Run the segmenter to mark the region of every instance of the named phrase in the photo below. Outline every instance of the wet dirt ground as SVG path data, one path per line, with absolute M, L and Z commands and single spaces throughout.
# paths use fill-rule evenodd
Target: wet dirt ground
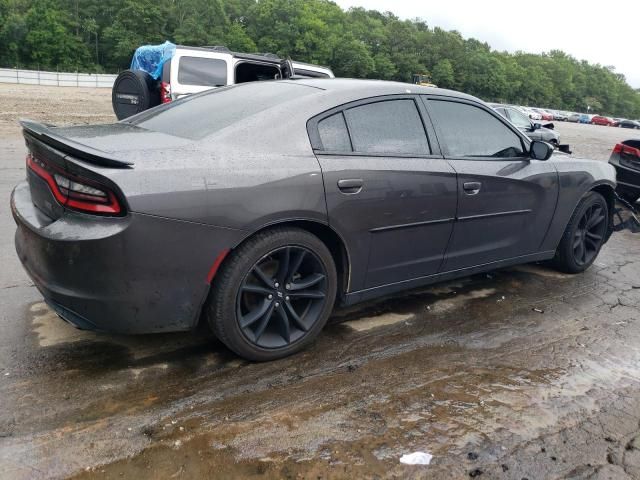
M 0 343 L 0 478 L 256 478 L 382 478 L 615 479 L 640 478 L 640 237 L 628 233 L 614 234 L 591 269 L 578 276 L 562 275 L 542 265 L 525 265 L 438 285 L 338 312 L 313 347 L 289 359 L 254 365 L 232 355 L 203 328 L 193 333 L 127 337 L 81 332 L 65 324 L 50 311 L 21 268 L 13 250 L 14 227 L 8 207 L 9 190 L 24 176 L 24 148 L 10 116 L 0 117 Z M 628 137 L 631 132 L 605 127 L 561 124 L 556 127 L 577 154 L 605 161 L 613 144 Z M 54 107 L 42 114 L 52 122 L 74 122 L 77 101 L 100 103 L 95 109 L 108 122 L 107 97 L 61 88 Z M 429 466 L 400 465 L 400 455 L 423 450 L 435 456 Z M 34 105 L 31 94 L 23 106 L 16 100 L 16 111 Z M 0 105 L 8 94 L 0 85 Z

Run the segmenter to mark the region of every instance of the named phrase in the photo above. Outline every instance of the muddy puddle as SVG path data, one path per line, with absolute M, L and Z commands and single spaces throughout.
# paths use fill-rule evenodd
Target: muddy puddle
M 602 264 L 580 277 L 562 276 L 538 264 L 473 277 L 337 311 L 317 343 L 299 355 L 272 363 L 253 364 L 237 359 L 204 330 L 188 334 L 130 337 L 107 336 L 78 331 L 60 321 L 43 303 L 32 304 L 25 313 L 30 322 L 30 339 L 37 354 L 33 371 L 0 385 L 0 395 L 13 404 L 12 426 L 0 440 L 0 450 L 9 478 L 61 478 L 72 474 L 82 478 L 332 478 L 468 478 L 481 460 L 508 478 L 528 465 L 514 460 L 514 450 L 550 432 L 576 427 L 618 396 L 617 391 L 640 391 L 640 289 L 632 288 L 636 273 L 625 266 L 624 252 L 603 255 Z M 400 455 L 421 450 L 434 455 L 429 466 L 407 466 L 399 463 Z

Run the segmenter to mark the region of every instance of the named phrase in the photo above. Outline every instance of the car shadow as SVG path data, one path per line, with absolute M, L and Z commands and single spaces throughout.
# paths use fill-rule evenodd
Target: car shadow
M 389 330 L 409 321 L 421 323 L 423 330 L 432 334 L 464 326 L 470 315 L 450 316 L 450 312 L 460 308 L 480 310 L 475 317 L 482 318 L 501 301 L 502 294 L 511 290 L 526 296 L 529 289 L 521 289 L 525 276 L 530 288 L 533 280 L 544 283 L 564 276 L 542 265 L 534 264 L 486 273 L 415 289 L 397 295 L 385 297 L 353 306 L 336 308 L 315 346 L 308 351 L 310 355 L 321 355 L 336 342 L 349 342 L 364 334 L 382 337 L 381 343 Z M 215 364 L 220 365 L 242 360 L 224 346 L 210 331 L 205 321 L 200 322 L 197 328 L 190 332 L 137 335 L 115 335 L 78 330 L 61 320 L 43 301 L 29 306 L 25 315 L 31 318 L 34 347 L 42 358 L 40 362 L 43 370 L 73 369 L 87 375 L 98 375 L 124 369 L 141 369 L 164 363 L 191 373 L 197 371 L 213 354 L 216 358 Z M 477 321 L 465 328 L 483 328 Z M 485 301 L 490 297 L 496 297 L 491 301 Z

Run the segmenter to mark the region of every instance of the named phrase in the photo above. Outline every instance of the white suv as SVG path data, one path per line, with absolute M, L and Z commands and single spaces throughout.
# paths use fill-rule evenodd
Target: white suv
M 118 119 L 123 119 L 162 103 L 166 103 L 184 96 L 217 87 L 239 83 L 295 77 L 311 77 L 334 78 L 333 72 L 327 67 L 309 64 L 282 59 L 273 54 L 250 54 L 233 52 L 224 47 L 199 47 L 177 46 L 171 58 L 164 63 L 158 79 L 154 79 L 150 73 L 142 70 L 126 70 L 120 74 L 114 83 L 112 94 L 112 105 Z

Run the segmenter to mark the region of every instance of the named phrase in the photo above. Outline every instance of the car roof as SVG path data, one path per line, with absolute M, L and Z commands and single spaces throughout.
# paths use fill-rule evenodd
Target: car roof
M 230 55 L 236 58 L 247 60 L 252 60 L 275 64 L 280 64 L 284 59 L 273 53 L 268 52 L 262 53 L 248 53 L 233 51 L 224 46 L 195 46 L 177 45 L 176 48 L 180 50 L 199 51 L 222 54 Z M 301 62 L 296 60 L 290 60 L 296 65 L 312 67 L 331 71 L 330 67 L 324 65 Z
M 364 98 L 372 96 L 393 95 L 412 93 L 446 96 L 472 100 L 477 102 L 482 101 L 477 98 L 460 92 L 434 87 L 427 87 L 414 84 L 391 81 L 339 78 L 301 78 L 295 79 L 284 80 L 284 82 L 292 82 L 323 90 L 347 95 L 351 93 L 355 97 L 360 98 Z

